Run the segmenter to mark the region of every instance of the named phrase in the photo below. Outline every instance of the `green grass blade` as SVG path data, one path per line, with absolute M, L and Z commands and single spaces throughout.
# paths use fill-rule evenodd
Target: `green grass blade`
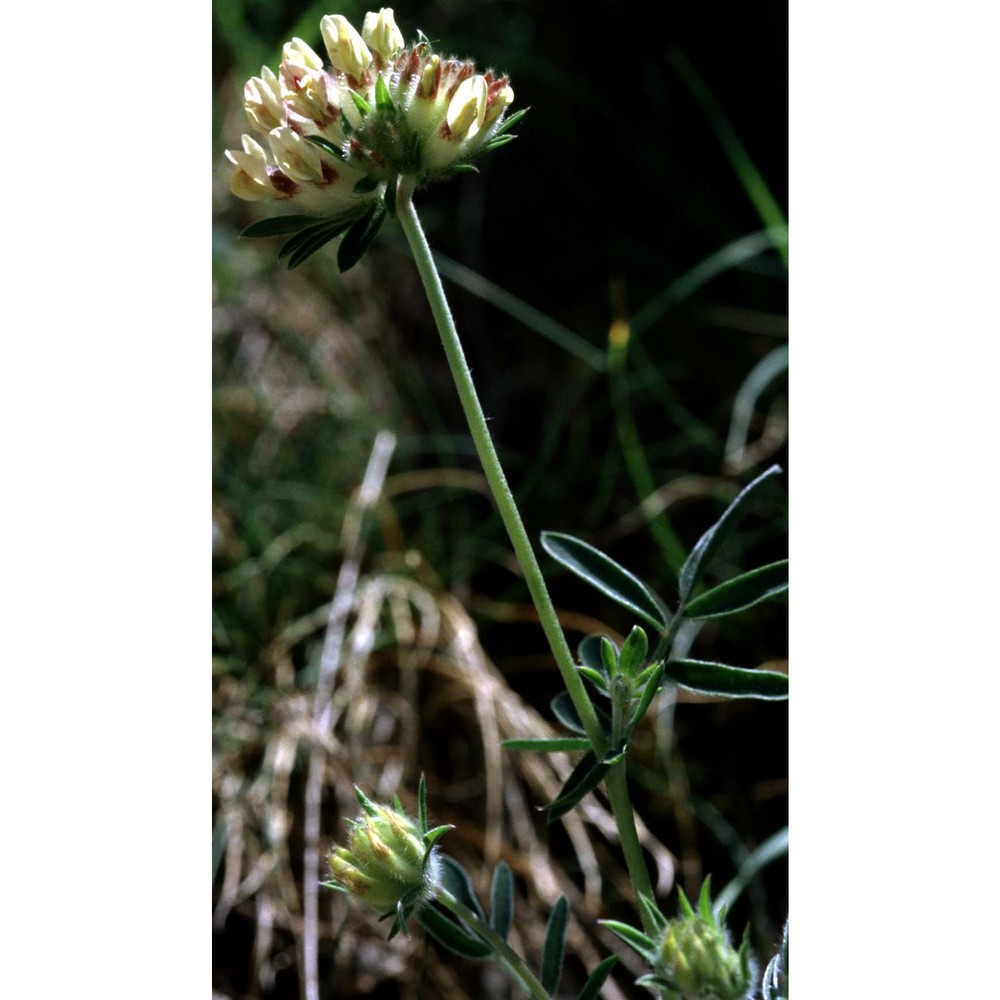
M 732 905 L 744 891 L 750 882 L 761 870 L 774 861 L 787 854 L 789 834 L 787 826 L 774 834 L 757 847 L 748 857 L 732 880 L 722 889 L 715 901 L 714 906 L 717 912 L 723 906 L 731 909 Z
M 772 228 L 787 226 L 786 217 L 710 89 L 685 56 L 675 47 L 667 58 L 706 115 L 739 179 L 765 226 Z M 787 268 L 788 262 L 787 247 L 778 249 Z

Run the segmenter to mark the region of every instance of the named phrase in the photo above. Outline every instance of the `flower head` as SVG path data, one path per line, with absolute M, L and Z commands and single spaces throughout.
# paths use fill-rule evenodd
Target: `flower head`
M 451 826 L 445 825 L 427 831 L 424 782 L 420 779 L 420 818 L 416 820 L 404 813 L 397 797 L 393 806 L 372 804 L 358 788 L 354 789 L 364 812 L 349 824 L 348 845 L 334 847 L 328 856 L 332 880 L 324 884 L 333 889 L 354 895 L 380 913 L 383 918 L 395 918 L 390 938 L 405 928 L 405 921 L 413 909 L 433 899 L 439 878 L 439 865 L 436 855 L 435 843 Z
M 713 910 L 710 893 L 710 879 L 705 879 L 695 911 L 681 889 L 677 890 L 682 915 L 669 921 L 651 899 L 641 895 L 639 901 L 647 924 L 656 928 L 656 935 L 651 937 L 636 929 L 615 921 L 601 922 L 642 955 L 654 971 L 637 982 L 660 989 L 675 1000 L 745 1000 L 754 993 L 754 964 L 749 952 L 749 937 L 746 933 L 738 950 L 733 948 L 723 923 L 724 908 L 718 914 Z
M 360 34 L 342 14 L 324 15 L 319 28 L 330 65 L 299 37 L 285 44 L 277 74 L 266 67 L 244 87 L 244 104 L 249 124 L 265 141 L 243 138 L 243 151 L 226 151 L 234 169 L 230 189 L 241 199 L 295 202 L 296 208 L 362 225 L 377 232 L 384 210 L 375 206 L 392 203 L 400 176 L 414 176 L 418 185 L 470 167 L 470 160 L 511 140 L 508 129 L 520 115 L 505 117 L 514 97 L 507 77 L 490 70 L 480 73 L 472 62 L 436 54 L 423 36 L 408 47 L 390 7 L 366 14 Z

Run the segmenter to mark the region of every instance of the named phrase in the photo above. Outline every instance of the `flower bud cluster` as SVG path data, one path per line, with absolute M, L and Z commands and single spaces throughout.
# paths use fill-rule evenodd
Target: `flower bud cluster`
M 438 876 L 437 859 L 425 845 L 417 822 L 393 807 L 368 803 L 366 810 L 358 819 L 349 823 L 348 846 L 333 847 L 329 855 L 329 864 L 333 882 L 336 887 L 356 896 L 381 913 L 392 913 L 402 900 L 409 906 L 430 897 Z
M 480 74 L 472 62 L 436 54 L 424 38 L 408 47 L 388 7 L 366 14 L 360 34 L 342 14 L 325 15 L 319 27 L 330 65 L 299 37 L 285 44 L 278 74 L 265 67 L 244 86 L 244 104 L 249 123 L 262 140 L 244 134 L 241 148 L 226 153 L 235 168 L 231 183 L 232 193 L 245 200 L 294 199 L 301 207 L 331 214 L 359 209 L 382 196 L 386 185 L 402 175 L 415 175 L 420 182 L 446 174 L 481 152 L 498 130 L 514 96 L 507 77 L 489 70 Z
M 659 947 L 663 977 L 685 997 L 700 998 L 707 1000 L 739 1000 L 747 996 L 751 984 L 746 957 L 731 947 L 725 929 L 697 915 L 691 918 L 683 917 L 669 922 Z

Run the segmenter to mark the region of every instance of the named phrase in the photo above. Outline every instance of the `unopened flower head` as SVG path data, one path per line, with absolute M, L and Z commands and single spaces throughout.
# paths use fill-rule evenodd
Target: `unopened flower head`
M 754 973 L 749 952 L 749 941 L 746 936 L 738 950 L 732 947 L 729 936 L 719 916 L 712 911 L 706 879 L 696 912 L 681 895 L 683 915 L 668 922 L 658 945 L 658 973 L 673 989 L 685 997 L 696 997 L 702 1000 L 743 1000 L 754 993 Z
M 329 63 L 298 37 L 285 45 L 277 74 L 266 67 L 244 87 L 244 104 L 249 123 L 263 141 L 243 137 L 243 150 L 226 152 L 235 168 L 231 184 L 233 193 L 242 199 L 294 201 L 297 207 L 331 216 L 360 216 L 402 176 L 411 175 L 420 183 L 454 172 L 476 156 L 509 141 L 503 121 L 514 96 L 507 77 L 490 70 L 480 73 L 472 62 L 436 54 L 424 36 L 408 47 L 389 7 L 365 15 L 361 33 L 341 14 L 325 15 L 319 27 Z
M 373 804 L 356 788 L 364 812 L 356 819 L 348 823 L 348 845 L 334 847 L 328 856 L 332 879 L 330 887 L 356 896 L 384 916 L 396 916 L 398 922 L 393 931 L 405 929 L 405 919 L 414 908 L 433 898 L 440 875 L 435 843 L 450 827 L 444 825 L 428 832 L 421 821 L 407 816 L 397 800 L 394 806 Z

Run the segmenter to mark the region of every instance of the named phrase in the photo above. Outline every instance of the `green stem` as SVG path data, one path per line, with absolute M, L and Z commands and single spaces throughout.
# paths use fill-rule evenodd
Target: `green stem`
M 427 295 L 476 449 L 502 519 L 523 572 L 543 629 L 569 694 L 598 757 L 605 756 L 607 744 L 589 696 L 577 671 L 537 561 L 495 449 L 433 257 L 412 201 L 414 186 L 413 180 L 408 178 L 400 182 L 397 198 L 397 216 L 411 249 Z
M 496 452 L 434 260 L 413 203 L 414 180 L 401 180 L 397 193 L 397 217 L 410 246 L 429 301 L 476 449 L 501 516 L 522 569 L 543 629 L 567 689 L 598 759 L 607 756 L 608 744 L 589 696 L 578 673 L 532 547 Z M 631 880 L 637 892 L 652 896 L 652 888 L 639 842 L 634 813 L 629 796 L 623 760 L 609 769 L 606 785 Z
M 610 768 L 605 778 L 605 785 L 619 832 L 620 841 L 632 885 L 636 893 L 647 896 L 650 900 L 654 900 L 653 890 L 639 840 L 627 784 L 626 764 L 627 755 Z M 640 908 L 645 934 L 655 937 L 657 933 L 656 928 L 648 923 L 644 911 Z
M 522 959 L 492 927 L 445 889 L 438 887 L 435 899 L 454 913 L 492 947 L 498 962 L 503 965 L 515 981 L 519 983 L 534 1000 L 551 1000 L 550 996 Z

